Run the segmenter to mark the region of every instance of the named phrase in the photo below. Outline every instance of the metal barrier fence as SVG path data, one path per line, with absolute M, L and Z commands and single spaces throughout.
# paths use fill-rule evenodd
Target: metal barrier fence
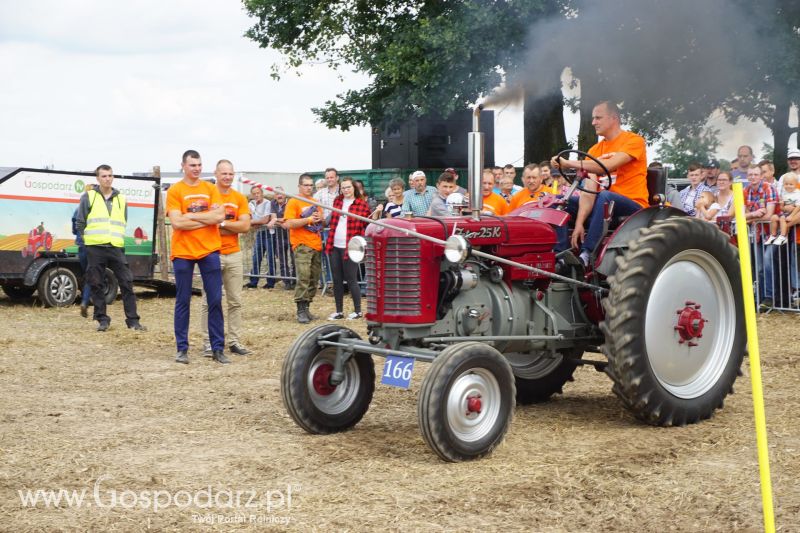
M 770 225 L 766 221 L 750 226 L 749 237 L 752 253 L 752 259 L 755 285 L 754 289 L 757 308 L 764 312 L 770 312 L 774 310 L 800 312 L 800 274 L 798 270 L 798 250 L 795 227 L 791 227 L 787 235 L 787 242 L 781 245 L 765 244 L 770 234 Z

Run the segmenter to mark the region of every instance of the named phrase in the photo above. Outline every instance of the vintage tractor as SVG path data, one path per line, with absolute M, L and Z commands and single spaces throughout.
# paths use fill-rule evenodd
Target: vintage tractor
M 37 255 L 39 248 L 43 248 L 45 251 L 49 251 L 52 246 L 53 241 L 53 237 L 51 233 L 34 227 L 29 233 L 26 245 L 21 251 L 22 258 L 29 256 L 33 257 Z
M 418 395 L 418 420 L 424 440 L 443 460 L 460 461 L 484 456 L 500 443 L 508 429 L 516 405 L 542 401 L 561 391 L 579 365 L 591 365 L 608 374 L 622 403 L 637 419 L 658 426 L 683 425 L 709 418 L 731 391 L 746 348 L 737 252 L 718 228 L 659 202 L 621 221 L 608 212 L 608 232 L 587 269 L 570 251 L 556 253 L 557 233 L 568 227 L 570 216 L 556 204 L 547 208 L 530 204 L 505 217 L 480 215 L 479 183 L 483 149 L 476 113 L 470 141 L 470 215 L 445 218 L 394 219 L 368 227 L 366 238 L 353 238 L 348 246 L 351 259 L 366 262 L 368 339 L 363 340 L 352 330 L 331 322 L 306 331 L 291 345 L 283 364 L 281 381 L 284 404 L 297 424 L 310 433 L 327 434 L 346 430 L 357 424 L 370 406 L 376 378 L 372 355 L 387 357 L 381 377 L 383 382 L 407 387 L 416 361 L 431 362 Z M 575 190 L 586 175 L 566 176 Z M 601 352 L 606 358 L 582 358 L 585 352 Z M 657 190 L 657 179 L 648 185 Z

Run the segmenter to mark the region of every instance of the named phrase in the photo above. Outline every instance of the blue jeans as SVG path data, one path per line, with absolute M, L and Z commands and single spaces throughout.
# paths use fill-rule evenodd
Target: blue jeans
M 274 275 L 275 273 L 273 241 L 268 230 L 260 230 L 256 232 L 253 246 L 252 265 L 249 287 L 256 287 L 258 283 L 262 259 L 266 253 L 268 268 L 268 277 L 265 282 L 265 286 L 270 287 L 274 287 L 275 281 Z
M 221 302 L 222 298 L 222 274 L 219 252 L 213 252 L 200 259 L 194 260 L 174 258 L 173 265 L 176 287 L 176 292 L 174 318 L 174 329 L 177 347 L 177 351 L 184 351 L 189 349 L 188 336 L 190 313 L 190 303 L 192 292 L 192 278 L 195 264 L 199 266 L 208 306 L 208 329 L 211 346 L 213 350 L 224 350 L 224 322 Z
M 581 246 L 581 251 L 593 253 L 597 245 L 603 237 L 603 223 L 605 207 L 610 201 L 614 201 L 614 207 L 613 216 L 629 216 L 643 208 L 632 200 L 622 195 L 604 190 L 597 195 L 591 212 L 585 223 L 586 232 L 584 241 Z M 556 228 L 558 237 L 557 252 L 569 249 L 568 228 L 565 226 Z M 579 196 L 571 196 L 568 201 L 566 212 L 570 214 L 574 220 L 577 214 L 579 205 Z
M 773 246 L 763 244 L 763 238 L 758 241 L 753 243 L 751 248 L 753 254 L 755 269 L 757 276 L 759 290 L 758 295 L 759 301 L 773 298 L 773 286 L 774 282 L 773 273 L 773 253 L 775 250 Z

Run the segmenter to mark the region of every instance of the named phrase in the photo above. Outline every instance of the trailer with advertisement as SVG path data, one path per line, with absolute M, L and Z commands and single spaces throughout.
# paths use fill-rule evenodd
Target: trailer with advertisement
M 0 227 L 0 285 L 11 300 L 29 298 L 35 294 L 45 307 L 61 307 L 73 304 L 83 284 L 83 273 L 79 263 L 75 238 L 72 232 L 72 217 L 86 188 L 96 182 L 94 173 L 90 173 L 24 168 L 0 168 L 0 210 L 4 215 Z M 125 253 L 136 284 L 152 286 L 154 269 L 157 262 L 153 244 L 157 223 L 159 179 L 154 177 L 132 176 L 115 176 L 113 186 L 127 197 L 128 217 L 125 233 Z M 107 301 L 113 301 L 117 292 L 117 284 L 111 272 L 107 271 Z

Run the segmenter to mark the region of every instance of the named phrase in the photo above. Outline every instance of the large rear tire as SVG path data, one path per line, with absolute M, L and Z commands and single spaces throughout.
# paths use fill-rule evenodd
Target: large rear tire
M 418 419 L 423 438 L 432 450 L 444 460 L 454 462 L 475 459 L 491 452 L 504 438 L 513 417 L 515 390 L 513 374 L 507 360 L 495 349 L 483 343 L 467 342 L 448 346 L 436 357 L 424 378 L 418 401 Z
M 711 417 L 732 390 L 745 353 L 745 335 L 742 294 L 740 290 L 738 255 L 726 236 L 713 225 L 697 219 L 682 217 L 657 222 L 651 227 L 642 230 L 637 239 L 631 242 L 615 274 L 609 278 L 610 293 L 603 303 L 606 317 L 601 326 L 606 338 L 603 350 L 609 361 L 606 371 L 614 382 L 613 391 L 637 418 L 650 424 L 664 426 L 689 424 Z
M 289 414 L 300 427 L 311 434 L 329 434 L 344 431 L 356 425 L 368 410 L 374 392 L 375 382 L 374 364 L 370 354 L 355 353 L 344 366 L 344 379 L 339 385 L 331 386 L 329 380 L 336 358 L 336 347 L 323 347 L 318 344 L 319 337 L 342 330 L 351 338 L 360 338 L 354 331 L 331 324 L 325 324 L 311 329 L 300 335 L 290 347 L 283 363 L 281 377 L 281 391 L 284 404 Z

